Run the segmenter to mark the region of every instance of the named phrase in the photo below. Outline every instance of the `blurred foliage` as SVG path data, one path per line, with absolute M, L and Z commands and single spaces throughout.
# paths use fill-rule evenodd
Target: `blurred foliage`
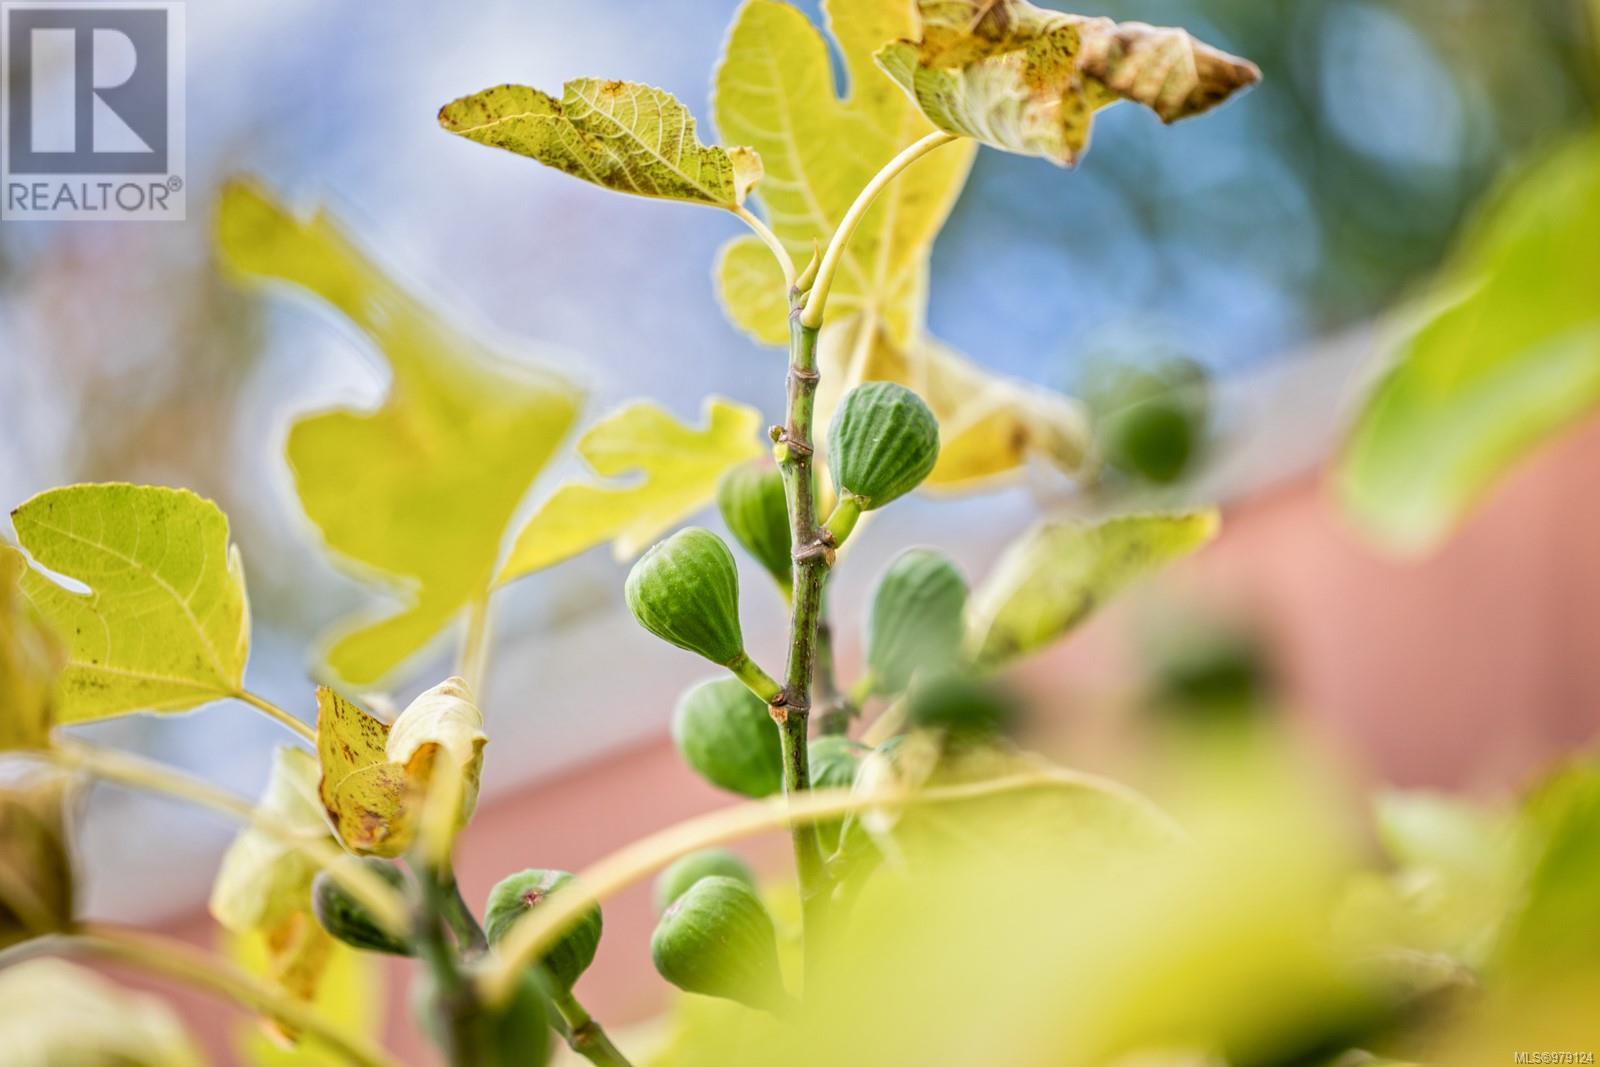
M 0 1048 L 4 1048 L 7 1062 L 24 1067 L 200 1067 L 206 1062 L 170 1007 L 153 996 L 131 992 L 111 983 L 88 968 L 54 959 L 35 959 L 0 971 Z

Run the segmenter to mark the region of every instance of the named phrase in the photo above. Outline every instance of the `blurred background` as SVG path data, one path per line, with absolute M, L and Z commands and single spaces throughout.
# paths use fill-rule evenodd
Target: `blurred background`
M 931 332 L 989 368 L 1107 404 L 1142 385 L 1110 365 L 1203 383 L 1203 431 L 1155 471 L 1116 472 L 1091 500 L 1057 473 L 961 501 L 915 501 L 879 522 L 855 549 L 834 601 L 847 666 L 871 575 L 905 541 L 936 543 L 976 573 L 1043 507 L 1218 500 L 1226 506 L 1223 539 L 1022 673 L 1046 709 L 1036 728 L 1071 763 L 1115 767 L 1139 695 L 1173 680 L 1166 651 L 1190 632 L 1230 635 L 1206 670 L 1271 690 L 1305 730 L 1375 781 L 1506 791 L 1600 725 L 1600 555 L 1593 552 L 1600 478 L 1600 429 L 1591 420 L 1521 470 L 1440 554 L 1401 565 L 1373 553 L 1330 505 L 1321 472 L 1372 369 L 1386 320 L 1446 258 L 1474 204 L 1521 163 L 1598 118 L 1600 74 L 1581 5 L 1573 0 L 1128 0 L 1073 9 L 1178 26 L 1261 65 L 1263 85 L 1213 116 L 1169 130 L 1132 106 L 1103 113 L 1085 164 L 1070 172 L 985 150 L 933 253 Z M 251 172 L 292 204 L 327 204 L 377 258 L 449 315 L 583 381 L 594 413 L 644 395 L 691 419 L 711 391 L 779 413 L 783 364 L 726 323 L 716 303 L 710 265 L 738 224 L 711 212 L 606 195 L 557 173 L 446 135 L 433 121 L 441 102 L 503 80 L 550 87 L 580 74 L 630 78 L 670 89 L 700 117 L 733 0 L 421 3 L 211 0 L 188 6 L 189 216 L 185 224 L 5 223 L 0 232 L 0 498 L 12 505 L 45 488 L 76 481 L 121 480 L 189 486 L 220 503 L 244 552 L 256 626 L 251 687 L 306 717 L 316 636 L 367 596 L 326 562 L 294 498 L 281 448 L 288 418 L 313 409 L 377 403 L 386 383 L 361 338 L 318 307 L 243 291 L 219 273 L 211 250 L 210 199 L 227 175 Z M 473 900 L 509 865 L 578 866 L 631 837 L 719 801 L 674 760 L 665 738 L 673 695 L 703 671 L 637 630 L 621 609 L 622 565 L 602 549 L 521 583 L 504 598 L 486 707 L 491 721 L 485 810 L 466 838 L 463 879 Z M 93 915 L 184 923 L 199 910 L 230 828 L 167 803 L 100 788 L 82 837 Z M 217 706 L 180 719 L 135 716 L 86 731 L 253 794 L 265 779 L 276 728 L 238 707 Z M 619 901 L 595 975 L 594 1006 L 627 1020 L 649 1013 L 661 993 L 644 960 L 650 917 L 632 897 Z M 752 649 L 772 651 L 779 641 L 779 601 L 759 586 L 745 593 Z

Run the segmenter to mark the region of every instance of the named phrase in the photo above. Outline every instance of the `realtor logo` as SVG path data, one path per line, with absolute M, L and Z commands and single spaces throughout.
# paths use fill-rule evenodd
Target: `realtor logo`
M 184 7 L 176 2 L 78 2 L 61 0 L 7 0 L 0 4 L 0 79 L 4 96 L 0 116 L 0 219 L 184 219 Z

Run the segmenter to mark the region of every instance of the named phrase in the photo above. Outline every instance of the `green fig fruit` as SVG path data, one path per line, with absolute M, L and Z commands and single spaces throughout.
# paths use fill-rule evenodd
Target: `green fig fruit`
M 849 788 L 853 785 L 861 759 L 869 749 L 843 735 L 829 735 L 812 740 L 808 747 L 808 759 L 812 789 Z M 817 828 L 825 852 L 830 853 L 837 848 L 843 819 L 818 824 Z
M 965 675 L 951 673 L 930 678 L 915 685 L 907 696 L 905 708 L 906 724 L 914 729 L 941 730 L 948 736 L 963 740 L 983 739 L 1005 731 L 1020 717 L 1020 704 L 1010 692 L 995 683 Z
M 783 984 L 773 923 L 757 894 L 742 881 L 721 875 L 700 878 L 663 912 L 651 940 L 651 954 L 657 970 L 667 981 L 686 991 L 738 1001 L 752 1007 L 776 1011 L 784 1008 L 789 1000 Z
M 721 538 L 704 528 L 688 527 L 650 548 L 634 565 L 626 581 L 626 599 L 631 612 L 641 625 L 662 639 L 730 669 L 765 700 L 773 699 L 782 688 L 750 660 L 744 650 L 738 607 L 738 575 L 733 555 Z
M 743 882 L 754 889 L 757 883 L 754 874 L 745 862 L 732 852 L 725 849 L 715 848 L 694 852 L 677 860 L 662 871 L 655 881 L 655 900 L 657 911 L 664 911 L 685 892 L 703 877 L 724 876 Z
M 786 592 L 792 581 L 792 533 L 787 507 L 785 486 L 780 470 L 768 461 L 759 460 L 735 467 L 724 476 L 719 485 L 717 501 L 722 517 L 735 538 L 772 576 Z
M 968 589 L 965 579 L 948 559 L 931 549 L 913 548 L 898 556 L 881 577 L 873 595 L 867 626 L 867 663 L 875 693 L 894 694 L 903 691 L 918 671 L 948 669 L 959 660 L 964 634 L 964 618 Z
M 843 399 L 833 419 L 829 435 L 830 463 L 840 500 L 827 526 L 841 543 L 860 512 L 879 508 L 916 488 L 934 468 L 939 455 L 939 430 L 936 418 L 921 398 L 905 387 L 893 382 L 871 382 L 852 389 Z
M 686 763 L 706 780 L 721 788 L 752 798 L 769 796 L 782 790 L 783 772 L 780 734 L 770 715 L 770 707 L 736 678 L 719 678 L 697 684 L 685 692 L 677 704 L 672 721 L 671 735 Z
M 473 1005 L 474 1014 L 469 1016 L 480 1055 L 473 1061 L 485 1067 L 542 1067 L 550 1062 L 550 1009 L 537 972 L 531 968 L 523 972 L 511 997 L 499 1009 L 486 1009 Z M 448 1052 L 450 1048 L 450 1028 L 445 1021 L 448 1012 L 460 1009 L 441 1001 L 431 972 L 423 969 L 411 986 L 412 1009 L 421 1029 L 437 1047 Z
M 505 877 L 491 891 L 485 909 L 485 932 L 491 946 L 497 945 L 519 918 L 551 895 L 576 881 L 570 873 L 558 870 L 530 869 Z M 602 914 L 596 905 L 569 926 L 541 961 L 559 992 L 568 992 L 593 960 L 602 934 Z
M 406 956 L 414 955 L 414 947 L 407 937 L 392 933 L 378 922 L 363 904 L 326 870 L 321 870 L 312 882 L 312 898 L 313 912 L 321 926 L 336 939 L 362 950 Z M 397 890 L 404 891 L 406 884 L 404 873 L 392 863 L 373 857 L 352 860 Z

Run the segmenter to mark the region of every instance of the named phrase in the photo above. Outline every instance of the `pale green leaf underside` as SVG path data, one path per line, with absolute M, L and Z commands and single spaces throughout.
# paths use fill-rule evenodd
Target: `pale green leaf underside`
M 393 376 L 388 395 L 377 411 L 329 411 L 300 418 L 291 427 L 286 450 L 302 505 L 332 551 L 357 577 L 384 582 L 409 603 L 386 619 L 345 622 L 326 652 L 328 666 L 349 684 L 374 685 L 437 636 L 467 605 L 486 594 L 508 524 L 535 477 L 543 469 L 576 421 L 581 396 L 574 386 L 554 372 L 514 363 L 433 313 L 361 253 L 325 214 L 296 218 L 251 185 L 231 184 L 223 193 L 218 242 L 229 265 L 248 276 L 290 282 L 324 299 L 365 333 Z
M 32 568 L 21 579 L 24 594 L 67 644 L 68 660 L 57 687 L 56 716 L 62 722 L 88 721 L 139 711 L 178 712 L 239 693 L 250 644 L 248 605 L 241 564 L 236 549 L 230 547 L 228 520 L 216 505 L 186 490 L 119 484 L 69 486 L 40 494 L 11 513 L 19 542 L 40 566 L 89 587 L 86 594 L 67 588 Z
M 608 479 L 625 479 L 622 485 L 599 485 L 582 482 L 564 483 L 531 517 L 518 535 L 497 582 L 503 584 L 611 540 L 618 558 L 628 558 L 649 545 L 671 526 L 709 503 L 724 472 L 760 454 L 761 415 L 756 410 L 716 397 L 706 402 L 704 429 L 685 425 L 654 404 L 642 402 L 631 404 L 591 427 L 578 442 L 577 450 L 597 474 Z
M 236 932 L 267 930 L 310 907 L 310 887 L 318 868 L 299 848 L 279 837 L 249 827 L 237 836 L 223 857 L 210 897 L 209 912 L 223 927 Z M 314 839 L 331 836 L 317 796 L 319 771 L 316 759 L 304 749 L 284 747 L 277 750 L 271 774 L 256 809 Z
M 1010 546 L 972 596 L 968 610 L 968 646 L 980 662 L 993 666 L 1038 650 L 1076 627 L 1132 581 L 1204 545 L 1214 537 L 1220 524 L 1215 511 L 1125 516 L 1091 524 L 1068 521 L 1051 521 L 1040 524 Z
M 665 91 L 637 83 L 586 78 L 566 82 L 560 101 L 536 89 L 517 85 L 502 85 L 454 101 L 440 110 L 440 124 L 447 130 L 477 142 L 521 154 L 597 185 L 624 193 L 705 204 L 732 210 L 740 206 L 762 174 L 762 160 L 752 149 L 701 145 L 697 138 L 694 120 L 686 107 Z
M 1596 249 L 1600 247 L 1600 136 L 1588 135 L 1538 166 L 1487 211 L 1468 245 L 1428 299 L 1438 307 L 1400 347 L 1394 365 L 1363 411 L 1342 461 L 1339 484 L 1347 506 L 1368 531 L 1397 552 L 1420 552 L 1436 546 L 1517 461 L 1556 433 L 1600 407 L 1600 300 L 1596 288 Z
M 751 145 L 760 153 L 767 172 L 756 194 L 767 222 L 798 264 L 810 259 L 814 241 L 826 242 L 861 188 L 901 149 L 934 129 L 904 96 L 872 66 L 872 52 L 886 41 L 912 32 L 912 8 L 899 0 L 853 0 L 824 4 L 828 25 L 844 56 L 850 94 L 842 100 L 834 92 L 834 75 L 825 39 L 800 10 L 777 0 L 749 0 L 739 10 L 715 78 L 713 109 L 721 135 Z M 959 193 L 972 158 L 972 145 L 951 145 L 919 162 L 886 190 L 858 228 L 841 262 L 829 299 L 830 312 L 841 315 L 861 310 L 886 323 L 897 340 L 905 341 L 920 328 L 925 305 L 926 260 L 931 243 Z M 730 320 L 764 343 L 781 345 L 787 337 L 785 284 L 771 254 L 755 238 L 741 237 L 724 247 L 716 271 L 721 298 Z
M 921 37 L 888 43 L 875 56 L 881 68 L 902 87 L 931 123 L 948 132 L 971 137 L 1000 150 L 1045 158 L 1066 166 L 1076 162 L 1088 146 L 1094 112 L 1124 98 L 1145 105 L 1169 123 L 1210 109 L 1261 77 L 1254 65 L 1196 41 L 1185 30 L 1085 17 L 1036 7 L 1022 0 L 919 0 Z

